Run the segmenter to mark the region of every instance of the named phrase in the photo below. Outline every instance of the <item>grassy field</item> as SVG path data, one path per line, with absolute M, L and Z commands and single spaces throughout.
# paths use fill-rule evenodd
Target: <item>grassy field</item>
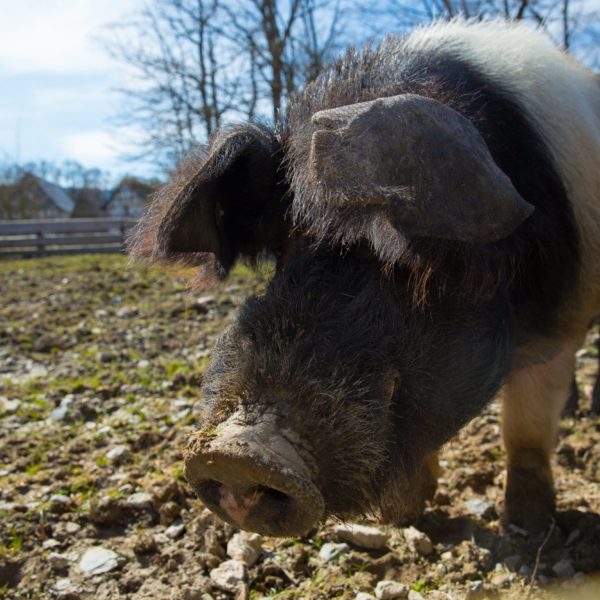
M 556 473 L 560 510 L 555 527 L 546 540 L 518 532 L 500 533 L 498 511 L 502 495 L 503 453 L 500 442 L 498 406 L 496 402 L 443 451 L 443 475 L 437 497 L 419 526 L 433 543 L 433 552 L 424 555 L 408 543 L 401 529 L 381 528 L 389 535 L 387 546 L 371 551 L 354 544 L 341 546 L 332 521 L 308 538 L 283 540 L 265 539 L 257 562 L 246 567 L 241 580 L 228 592 L 212 572 L 227 560 L 227 545 L 235 531 L 204 510 L 183 479 L 181 456 L 188 434 L 195 430 L 200 397 L 198 390 L 213 342 L 232 320 L 245 297 L 264 288 L 266 275 L 257 276 L 239 267 L 223 285 L 202 293 L 188 294 L 183 279 L 127 267 L 125 257 L 101 255 L 0 262 L 2 301 L 0 312 L 0 598 L 134 599 L 285 598 L 354 598 L 358 592 L 373 594 L 378 582 L 391 579 L 409 586 L 413 600 L 510 596 L 600 598 L 593 576 L 600 571 L 600 423 L 588 416 L 589 390 L 597 365 L 596 348 L 590 344 L 579 353 L 578 377 L 583 397 L 580 415 L 563 421 Z M 112 552 L 104 573 L 90 574 L 81 561 L 94 546 Z

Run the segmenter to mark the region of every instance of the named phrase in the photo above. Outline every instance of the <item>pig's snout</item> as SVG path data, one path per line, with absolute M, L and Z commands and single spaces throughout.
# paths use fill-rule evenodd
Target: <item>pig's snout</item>
M 309 469 L 294 447 L 277 428 L 273 419 L 265 419 L 249 425 L 235 415 L 219 426 L 211 436 L 199 436 L 192 440 L 185 459 L 185 476 L 206 506 L 233 525 L 265 535 L 283 536 L 304 534 L 319 523 L 324 514 L 324 503 L 322 495 L 314 483 Z

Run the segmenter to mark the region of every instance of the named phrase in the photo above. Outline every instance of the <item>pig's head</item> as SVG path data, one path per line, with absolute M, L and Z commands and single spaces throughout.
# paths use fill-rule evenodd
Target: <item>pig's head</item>
M 217 343 L 202 386 L 205 403 L 202 429 L 192 437 L 186 458 L 185 475 L 207 506 L 237 526 L 271 535 L 304 534 L 326 516 L 376 512 L 394 521 L 416 516 L 434 482 L 427 458 L 493 397 L 506 370 L 509 343 L 506 302 L 495 282 L 500 275 L 488 270 L 497 242 L 508 236 L 532 211 L 495 164 L 481 136 L 468 120 L 434 100 L 410 94 L 322 111 L 308 117 L 299 111 L 279 138 L 265 129 L 249 125 L 221 132 L 202 155 L 193 156 L 158 196 L 129 241 L 134 256 L 201 266 L 204 277 L 224 277 L 238 256 L 252 261 L 262 253 L 277 257 L 276 273 L 264 295 L 247 300 L 236 321 Z M 490 281 L 475 276 L 474 262 Z

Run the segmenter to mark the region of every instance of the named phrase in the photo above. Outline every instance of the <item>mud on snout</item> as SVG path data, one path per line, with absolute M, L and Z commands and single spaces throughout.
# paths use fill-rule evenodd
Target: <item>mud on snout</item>
M 274 417 L 265 415 L 249 423 L 246 416 L 237 411 L 209 433 L 198 433 L 193 436 L 186 453 L 184 471 L 186 478 L 205 505 L 226 521 L 237 527 L 270 536 L 298 536 L 306 534 L 324 518 L 324 502 L 322 494 L 314 483 L 310 470 L 295 448 L 276 426 Z

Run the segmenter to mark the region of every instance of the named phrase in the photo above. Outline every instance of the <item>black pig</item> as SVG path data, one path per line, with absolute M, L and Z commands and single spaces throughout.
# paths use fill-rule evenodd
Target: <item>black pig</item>
M 247 300 L 234 325 L 219 341 L 204 379 L 205 425 L 191 441 L 186 460 L 185 475 L 207 506 L 231 523 L 269 535 L 303 534 L 330 513 L 344 517 L 372 511 L 395 523 L 417 517 L 435 488 L 436 451 L 503 389 L 504 438 L 508 456 L 505 519 L 533 529 L 544 526 L 555 508 L 550 462 L 560 414 L 574 370 L 574 354 L 600 304 L 600 87 L 594 75 L 552 46 L 542 35 L 511 24 L 453 22 L 421 29 L 406 38 L 388 38 L 381 45 L 347 53 L 294 99 L 276 131 L 250 124 L 221 130 L 204 150 L 193 155 L 154 200 L 129 242 L 133 257 L 200 266 L 200 279 L 223 278 L 238 257 L 252 261 L 264 253 L 277 257 L 276 273 L 264 295 Z

